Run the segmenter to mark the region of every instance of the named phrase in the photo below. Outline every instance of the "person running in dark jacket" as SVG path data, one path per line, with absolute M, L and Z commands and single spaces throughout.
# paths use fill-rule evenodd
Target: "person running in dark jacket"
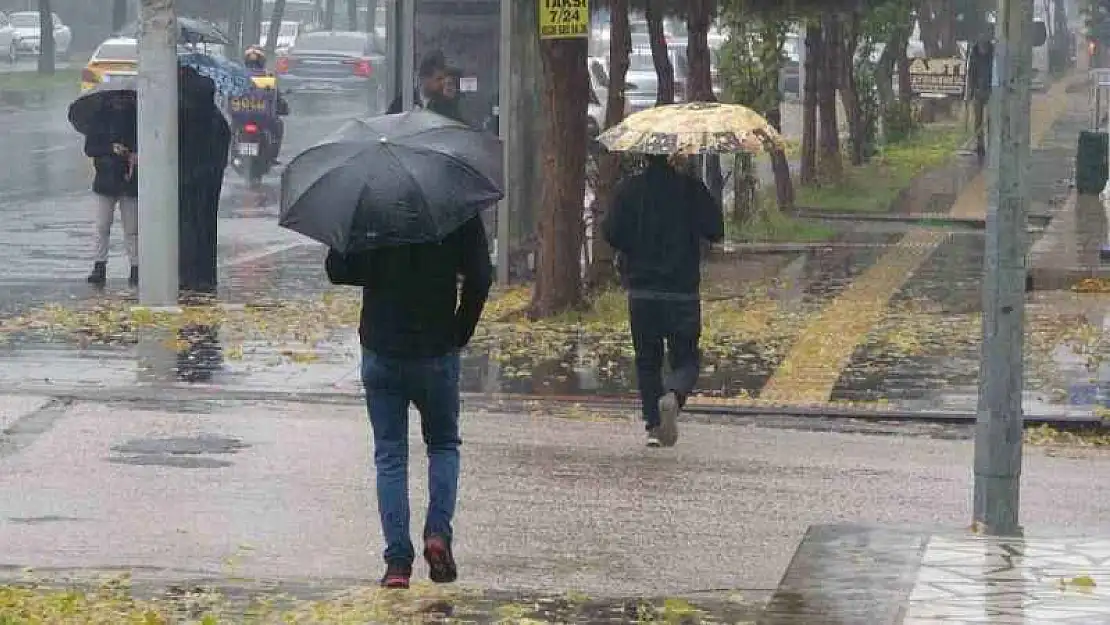
M 138 244 L 137 123 L 134 97 L 120 92 L 110 99 L 102 117 L 102 125 L 87 135 L 84 148 L 85 154 L 93 160 L 95 174 L 92 187 L 97 201 L 97 209 L 93 268 L 86 280 L 91 284 L 102 287 L 106 282 L 106 270 L 109 251 L 111 227 L 118 207 L 123 228 L 125 248 L 130 264 L 129 285 L 138 285 Z
M 646 170 L 618 185 L 611 209 L 602 227 L 603 238 L 618 252 L 622 279 L 629 293 L 629 315 L 643 415 L 648 434 L 648 446 L 673 446 L 678 439 L 677 422 L 678 414 L 695 386 L 700 369 L 698 342 L 700 337 L 700 255 L 703 241 L 717 242 L 724 236 L 722 211 L 700 179 L 673 169 L 665 156 L 649 156 Z M 672 376 L 665 382 L 663 377 L 664 344 L 668 353 Z
M 385 543 L 386 572 L 380 583 L 386 588 L 408 588 L 415 554 L 409 531 L 408 466 L 408 410 L 411 403 L 419 411 L 429 462 L 429 502 L 424 530 L 424 553 L 433 583 L 455 582 L 457 572 L 451 545 L 459 475 L 459 398 L 460 350 L 471 340 L 492 285 L 492 267 L 484 228 L 480 217 L 475 217 L 442 241 L 385 248 L 354 255 L 343 255 L 331 250 L 326 259 L 326 273 L 333 284 L 363 287 L 363 298 L 359 334 L 363 350 L 362 377 L 373 435 L 378 506 Z M 457 282 L 462 277 L 461 295 Z

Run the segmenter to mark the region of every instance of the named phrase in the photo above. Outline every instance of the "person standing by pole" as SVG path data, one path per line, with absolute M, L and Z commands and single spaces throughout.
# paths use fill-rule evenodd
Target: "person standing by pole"
M 1033 0 L 1001 0 L 997 22 L 997 68 L 994 93 L 992 98 L 990 167 L 992 181 L 987 214 L 985 268 L 983 295 L 983 332 L 975 445 L 973 513 L 975 526 L 990 535 L 1020 535 L 1019 505 L 1023 426 L 1022 403 L 1025 287 L 1027 250 L 1026 217 L 1029 199 L 1028 176 L 1030 148 Z
M 95 174 L 92 187 L 97 203 L 94 260 L 93 268 L 87 279 L 91 285 L 105 286 L 111 229 L 118 206 L 123 229 L 126 254 L 130 262 L 129 285 L 133 287 L 138 285 L 138 225 L 137 126 L 134 96 L 120 91 L 109 98 L 107 108 L 100 120 L 99 127 L 91 131 L 86 137 L 84 149 L 86 156 L 93 159 Z

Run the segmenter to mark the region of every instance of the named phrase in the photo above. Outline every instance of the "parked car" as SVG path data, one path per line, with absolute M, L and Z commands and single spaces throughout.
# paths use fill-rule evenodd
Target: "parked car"
M 101 43 L 90 58 L 82 72 L 81 81 L 81 90 L 85 91 L 91 89 L 100 83 L 107 83 L 118 77 L 135 76 L 137 72 L 138 56 L 138 45 L 137 40 L 130 38 L 111 38 Z
M 8 62 L 13 63 L 18 59 L 18 52 L 15 40 L 15 31 L 11 24 L 7 15 L 0 12 L 0 54 L 6 55 Z
M 297 21 L 290 21 L 286 20 L 281 22 L 275 47 L 275 51 L 278 56 L 287 54 L 294 44 L 301 30 L 301 23 Z M 269 21 L 261 22 L 261 32 L 260 45 L 264 47 L 267 45 L 269 32 L 271 23 Z
M 39 56 L 41 44 L 40 39 L 40 13 L 36 11 L 24 11 L 10 14 L 10 23 L 14 31 L 16 51 L 18 55 Z M 72 41 L 72 33 L 70 28 L 64 24 L 56 14 L 52 14 L 54 29 L 55 54 L 60 57 L 67 57 Z
M 287 55 L 278 58 L 275 66 L 279 87 L 287 94 L 312 93 L 365 95 L 376 99 L 379 86 L 376 73 L 385 70 L 384 46 L 373 36 L 363 32 L 345 31 L 318 31 L 300 35 Z

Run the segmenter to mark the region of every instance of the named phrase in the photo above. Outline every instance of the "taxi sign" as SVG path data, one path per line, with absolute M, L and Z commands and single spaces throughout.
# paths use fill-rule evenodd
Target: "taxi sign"
M 589 0 L 539 0 L 539 26 L 541 39 L 556 39 L 589 38 Z

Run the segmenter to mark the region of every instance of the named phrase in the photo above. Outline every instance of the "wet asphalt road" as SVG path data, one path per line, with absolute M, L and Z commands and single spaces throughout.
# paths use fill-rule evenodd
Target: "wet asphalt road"
M 0 313 L 11 312 L 28 306 L 83 296 L 89 292 L 83 280 L 90 266 L 94 205 L 90 190 L 91 165 L 82 152 L 82 139 L 65 122 L 67 100 L 61 99 L 39 108 L 0 110 L 0 135 L 4 136 L 5 166 L 0 173 L 0 287 Z M 260 191 L 250 191 L 239 176 L 229 168 L 221 204 L 220 241 L 221 263 L 226 267 L 247 259 L 309 241 L 276 226 L 278 171 L 270 173 Z M 288 118 L 283 161 L 330 133 L 351 117 L 364 111 L 356 101 L 334 101 L 302 100 L 294 103 L 293 115 Z M 117 221 L 109 264 L 110 280 L 122 286 L 127 266 Z

